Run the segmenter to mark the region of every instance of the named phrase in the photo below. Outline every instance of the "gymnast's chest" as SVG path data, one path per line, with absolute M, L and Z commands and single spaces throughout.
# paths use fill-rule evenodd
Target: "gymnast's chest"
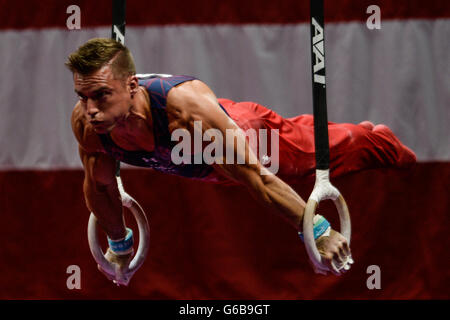
M 113 130 L 110 135 L 113 143 L 122 149 L 129 151 L 153 151 L 155 147 L 154 135 L 151 129 L 145 124 L 140 121 L 132 121 L 124 127 L 117 130 Z

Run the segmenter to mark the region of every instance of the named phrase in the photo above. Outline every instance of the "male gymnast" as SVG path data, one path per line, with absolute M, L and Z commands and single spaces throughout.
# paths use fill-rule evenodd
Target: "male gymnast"
M 85 171 L 83 190 L 88 209 L 94 213 L 107 236 L 110 245 L 106 254 L 107 260 L 118 265 L 124 271 L 132 258 L 132 230 L 125 228 L 121 198 L 115 176 L 117 160 L 136 166 L 147 167 L 170 174 L 217 183 L 243 184 L 257 200 L 275 209 L 300 233 L 305 202 L 285 181 L 298 181 L 315 173 L 313 116 L 305 115 L 285 119 L 265 107 L 253 102 L 236 102 L 226 99 L 218 99 L 210 88 L 200 80 L 189 76 L 159 76 L 143 79 L 137 77 L 132 55 L 127 47 L 112 39 L 96 38 L 88 41 L 69 56 L 65 65 L 72 71 L 75 91 L 80 97 L 73 110 L 71 121 L 74 134 L 79 144 L 79 152 Z M 329 123 L 331 177 L 337 177 L 349 172 L 378 167 L 406 167 L 416 162 L 415 154 L 400 142 L 387 126 L 365 121 L 357 125 Z M 224 149 L 231 148 L 245 163 L 238 163 L 225 157 L 224 151 L 213 164 L 184 163 L 176 164 L 171 160 L 171 152 L 176 142 L 171 140 L 171 134 L 178 129 L 184 129 L 194 138 L 196 121 L 201 121 L 202 134 L 209 129 L 219 130 L 225 139 L 221 142 Z M 341 265 L 351 253 L 346 240 L 339 232 L 333 230 L 325 220 L 317 215 L 314 221 L 321 224 L 322 229 L 315 235 L 316 243 L 325 265 L 337 276 L 344 271 L 334 272 L 331 263 Z M 258 160 L 243 131 L 251 128 L 256 129 L 277 130 L 279 147 L 278 172 L 274 175 Z M 236 138 L 227 138 L 226 129 L 237 131 Z M 111 281 L 111 276 L 98 267 Z M 238 148 L 239 142 L 243 143 L 244 148 Z

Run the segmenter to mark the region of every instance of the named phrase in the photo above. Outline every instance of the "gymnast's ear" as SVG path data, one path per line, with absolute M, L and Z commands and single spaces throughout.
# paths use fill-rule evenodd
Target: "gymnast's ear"
M 139 85 L 138 80 L 139 79 L 135 76 L 130 76 L 128 79 L 128 84 L 130 91 L 130 93 L 132 97 L 137 93 Z

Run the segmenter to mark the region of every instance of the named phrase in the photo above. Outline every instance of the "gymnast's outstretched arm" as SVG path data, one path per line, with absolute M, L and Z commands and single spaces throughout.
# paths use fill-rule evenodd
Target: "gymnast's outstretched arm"
M 120 194 L 115 176 L 115 165 L 116 161 L 107 155 L 99 153 L 87 153 L 80 145 L 79 149 L 80 157 L 83 163 L 85 174 L 83 188 L 86 204 L 89 210 L 95 214 L 101 227 L 112 240 L 124 238 L 126 234 L 125 225 L 123 217 L 123 208 Z
M 98 138 L 93 133 L 86 129 L 82 111 L 80 107 L 76 106 L 72 114 L 72 129 L 79 143 L 79 153 L 84 169 L 85 174 L 83 186 L 84 195 L 87 207 L 96 217 L 100 225 L 107 235 L 112 240 L 123 239 L 126 235 L 126 229 L 123 214 L 123 209 L 121 197 L 115 176 L 116 164 L 115 160 L 107 155 L 96 151 L 99 146 Z M 126 254 L 120 255 L 115 254 L 108 248 L 107 252 L 105 256 L 107 260 L 118 265 L 120 269 L 124 269 L 128 266 L 134 252 Z M 108 279 L 113 280 L 110 275 L 103 270 L 98 266 L 99 269 Z
M 219 130 L 224 140 L 220 143 L 224 150 L 232 149 L 237 157 L 245 160 L 243 164 L 236 163 L 233 156 L 233 163 L 227 163 L 226 152 L 222 152 L 221 159 L 212 165 L 217 171 L 246 186 L 252 195 L 261 202 L 281 213 L 283 217 L 294 226 L 296 230 L 300 231 L 306 203 L 290 186 L 269 171 L 259 162 L 249 146 L 244 133 L 231 118 L 226 115 L 220 107 L 214 94 L 208 86 L 200 81 L 195 80 L 172 89 L 168 96 L 168 106 L 172 111 L 174 117 L 178 117 L 177 122 L 179 127 L 183 127 L 192 133 L 199 128 L 195 126 L 195 121 L 201 121 L 203 134 L 209 129 Z M 323 258 L 324 263 L 331 268 L 332 259 L 338 262 L 343 261 L 350 252 L 347 242 L 341 234 L 332 230 L 329 236 L 319 237 L 316 241 L 319 251 Z M 226 130 L 232 130 L 234 134 L 230 140 Z M 245 148 L 239 147 L 239 140 Z
M 126 233 L 123 217 L 123 209 L 120 194 L 115 176 L 115 169 L 116 161 L 108 155 L 98 152 L 101 147 L 101 143 L 95 133 L 87 127 L 82 108 L 78 103 L 73 110 L 71 121 L 72 123 L 72 129 L 79 144 L 79 153 L 84 169 L 85 174 L 83 188 L 86 204 L 89 210 L 94 213 L 98 220 L 101 227 L 112 240 L 117 239 L 124 238 Z

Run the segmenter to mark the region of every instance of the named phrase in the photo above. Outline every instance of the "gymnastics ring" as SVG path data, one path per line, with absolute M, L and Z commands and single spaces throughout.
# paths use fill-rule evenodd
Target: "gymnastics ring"
M 139 231 L 139 242 L 138 249 L 134 257 L 131 261 L 127 269 L 123 274 L 119 275 L 116 271 L 116 266 L 106 259 L 102 250 L 98 239 L 97 224 L 97 219 L 93 213 L 91 212 L 88 225 L 88 239 L 90 250 L 97 264 L 108 274 L 116 280 L 112 281 L 118 285 L 128 285 L 129 282 L 132 276 L 142 265 L 146 258 L 148 252 L 150 236 L 149 227 L 146 215 L 139 203 L 124 191 L 120 176 L 116 177 L 121 197 L 123 206 L 129 208 L 135 218 L 136 219 Z
M 345 238 L 350 247 L 351 231 L 351 224 L 349 211 L 346 203 L 343 197 L 340 193 L 329 181 L 329 170 L 316 170 L 316 180 L 315 185 L 306 205 L 303 218 L 303 233 L 305 246 L 309 257 L 313 264 L 316 273 L 325 274 L 331 270 L 323 264 L 322 259 L 315 243 L 313 232 L 313 220 L 316 209 L 320 201 L 328 199 L 333 200 L 339 214 L 340 222 L 340 232 Z M 351 254 L 344 263 L 338 267 L 332 261 L 332 267 L 335 272 L 340 274 L 342 269 L 348 270 L 353 262 Z

